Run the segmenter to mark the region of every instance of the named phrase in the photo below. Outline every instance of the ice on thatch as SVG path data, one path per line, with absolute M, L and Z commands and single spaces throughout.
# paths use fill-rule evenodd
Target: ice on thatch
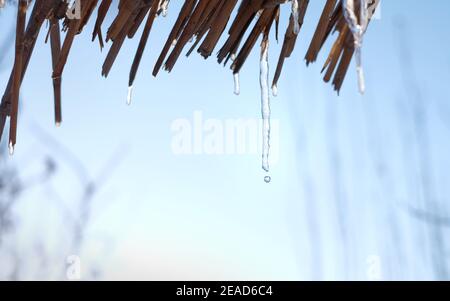
M 292 0 L 292 14 L 294 21 L 294 29 L 293 31 L 295 35 L 299 34 L 300 30 L 300 23 L 299 18 L 300 20 L 299 13 L 299 5 L 298 0 Z
M 9 155 L 12 155 L 10 156 L 14 155 L 14 145 L 12 141 L 11 140 L 8 146 L 9 150 Z
M 353 35 L 354 39 L 355 53 L 357 74 L 358 78 L 359 90 L 362 95 L 365 91 L 365 83 L 364 72 L 362 62 L 362 50 L 364 35 L 367 29 L 369 22 L 369 0 L 344 0 L 342 1 L 344 16 L 346 21 Z M 357 6 L 356 1 L 360 1 Z M 358 11 L 359 13 L 359 19 L 358 16 Z
M 160 11 L 162 16 L 165 17 L 168 15 L 168 8 L 170 0 L 160 0 L 160 4 L 159 11 Z
M 272 95 L 275 97 L 279 96 L 278 95 L 278 88 L 277 84 L 274 84 L 272 87 Z

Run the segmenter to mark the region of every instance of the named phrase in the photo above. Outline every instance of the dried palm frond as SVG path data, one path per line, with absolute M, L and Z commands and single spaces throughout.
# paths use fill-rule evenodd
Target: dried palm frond
M 119 0 L 117 14 L 105 33 L 102 29 L 106 16 L 112 12 L 113 0 L 76 0 L 74 9 L 66 0 L 19 0 L 18 10 L 15 61 L 12 73 L 1 102 L 0 121 L 0 138 L 3 131 L 7 117 L 10 116 L 10 146 L 12 150 L 16 142 L 16 127 L 19 89 L 25 74 L 43 23 L 47 20 L 50 24 L 47 39 L 50 40 L 53 68 L 53 79 L 55 110 L 55 122 L 58 126 L 62 122 L 61 109 L 61 78 L 75 38 L 82 32 L 98 7 L 93 33 L 93 40 L 98 39 L 101 49 L 111 40 L 111 45 L 102 68 L 102 75 L 107 77 L 126 39 L 133 39 L 140 27 L 144 27 L 137 51 L 132 64 L 129 79 L 129 86 L 132 87 L 153 25 L 158 16 L 165 14 L 170 0 Z M 268 41 L 271 29 L 275 27 L 277 40 L 281 5 L 291 4 L 292 10 L 273 81 L 274 89 L 280 77 L 285 60 L 292 54 L 308 8 L 309 0 L 185 0 L 153 70 L 154 77 L 163 68 L 170 72 L 189 43 L 194 42 L 187 52 L 188 56 L 195 50 L 205 58 L 209 58 L 217 47 L 221 37 L 227 36 L 225 42 L 218 50 L 217 56 L 218 62 L 226 64 L 231 60 L 231 70 L 237 74 L 241 69 L 260 37 Z M 361 10 L 361 2 L 371 15 L 378 4 L 379 0 L 327 0 L 323 12 L 306 56 L 306 60 L 308 64 L 316 60 L 320 51 L 333 32 L 338 33 L 324 66 L 325 82 L 332 81 L 335 91 L 340 90 L 356 47 L 355 33 L 345 14 L 343 7 L 350 2 L 354 4 L 355 13 Z M 25 30 L 25 12 L 32 6 L 30 17 Z M 65 32 L 64 39 L 61 43 L 60 30 Z

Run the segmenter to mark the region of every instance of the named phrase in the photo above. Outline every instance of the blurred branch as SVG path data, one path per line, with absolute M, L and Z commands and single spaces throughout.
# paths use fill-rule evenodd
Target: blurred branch
M 83 188 L 84 187 L 88 186 L 90 181 L 90 177 L 88 172 L 82 161 L 68 148 L 59 142 L 40 127 L 37 123 L 33 123 L 32 130 L 37 137 L 39 141 L 49 149 L 63 161 L 74 173 L 78 178 L 78 179 Z
M 434 213 L 428 212 L 427 211 L 418 209 L 410 206 L 409 208 L 408 206 L 408 211 L 411 215 L 419 220 L 423 221 L 430 224 L 440 227 L 450 227 L 450 217 L 448 216 L 440 216 Z
M 22 264 L 20 260 L 17 248 L 14 244 L 11 246 L 6 246 L 4 245 L 6 238 L 14 236 L 17 230 L 17 218 L 14 213 L 14 210 L 22 199 L 21 196 L 25 191 L 50 179 L 54 171 L 52 163 L 49 161 L 44 162 L 44 171 L 24 179 L 20 177 L 18 169 L 7 161 L 7 155 L 3 150 L 0 154 L 0 217 L 0 253 L 6 253 L 11 254 L 12 260 L 11 258 L 12 270 L 10 271 L 2 271 L 7 273 L 7 279 L 14 280 L 18 280 L 22 269 Z
M 67 248 L 74 254 L 80 254 L 83 247 L 85 234 L 91 218 L 93 202 L 96 195 L 114 173 L 124 158 L 126 148 L 122 146 L 117 147 L 116 151 L 106 160 L 96 177 L 91 177 L 82 161 L 66 147 L 55 139 L 35 123 L 32 128 L 34 134 L 43 145 L 51 150 L 52 155 L 44 158 L 41 163 L 43 167 L 38 173 L 25 177 L 19 174 L 20 170 L 9 161 L 6 152 L 0 151 L 0 252 L 10 254 L 12 267 L 7 272 L 7 279 L 19 279 L 27 263 L 19 260 L 21 255 L 16 244 L 13 240 L 6 247 L 2 243 L 7 236 L 13 239 L 14 233 L 18 231 L 17 218 L 13 213 L 19 202 L 24 191 L 40 185 L 46 182 L 50 188 L 46 198 L 55 199 L 62 213 L 62 220 L 70 224 L 69 230 L 72 240 Z M 58 170 L 58 160 L 67 166 L 75 174 L 80 184 L 81 194 L 77 203 L 77 209 L 70 209 L 62 197 L 53 187 L 50 180 Z M 42 246 L 36 250 L 43 263 L 48 261 L 44 242 L 38 240 L 37 245 Z M 41 276 L 44 271 L 39 271 Z
M 403 85 L 407 95 L 405 102 L 407 108 L 411 108 L 411 120 L 412 130 L 415 140 L 412 146 L 417 154 L 415 165 L 418 169 L 418 197 L 416 206 L 422 207 L 415 210 L 413 216 L 434 225 L 437 220 L 433 212 L 437 211 L 435 184 L 433 165 L 433 154 L 430 146 L 432 139 L 430 133 L 429 118 L 428 114 L 430 105 L 430 99 L 425 99 L 415 68 L 414 59 L 411 52 L 411 45 L 407 37 L 411 36 L 403 19 L 399 18 L 395 24 L 396 32 L 396 41 L 398 41 L 398 58 L 401 66 Z M 431 261 L 433 264 L 433 271 L 437 279 L 442 280 L 449 279 L 449 272 L 448 265 L 445 258 L 446 248 L 444 236 L 441 227 L 426 227 L 426 233 L 431 239 L 431 245 L 420 245 L 426 255 L 430 252 Z M 411 152 L 410 148 L 407 152 Z
M 83 162 L 71 150 L 55 139 L 44 130 L 37 124 L 33 124 L 32 129 L 40 141 L 53 152 L 56 157 L 61 158 L 66 165 L 71 169 L 78 178 L 81 186 L 82 193 L 78 202 L 79 208 L 75 214 L 71 213 L 71 219 L 73 222 L 71 252 L 80 252 L 82 247 L 86 230 L 90 220 L 93 202 L 95 196 L 113 174 L 125 157 L 125 152 L 126 148 L 122 145 L 118 146 L 109 159 L 107 159 L 96 177 L 91 177 Z M 62 199 L 54 190 L 52 194 L 60 199 L 62 204 Z M 66 207 L 65 212 L 70 215 L 70 212 Z

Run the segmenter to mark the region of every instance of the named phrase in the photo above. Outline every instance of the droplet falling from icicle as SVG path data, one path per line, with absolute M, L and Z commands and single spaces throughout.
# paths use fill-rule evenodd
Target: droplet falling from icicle
M 294 34 L 298 35 L 300 31 L 299 14 L 299 7 L 298 0 L 292 0 L 292 14 L 294 21 L 294 30 L 293 28 Z
M 134 86 L 129 86 L 128 89 L 127 101 L 127 105 L 131 105 L 132 101 L 133 87 Z
M 347 23 L 353 35 L 355 48 L 355 52 L 356 66 L 358 81 L 359 90 L 361 94 L 365 94 L 365 82 L 363 66 L 362 61 L 362 50 L 364 35 L 367 29 L 369 21 L 370 16 L 369 11 L 369 4 L 368 0 L 343 0 L 342 4 L 343 6 L 344 16 Z M 360 18 L 357 17 L 357 6 L 355 5 L 355 1 L 360 1 Z
M 234 76 L 234 94 L 236 95 L 240 95 L 240 82 L 239 73 L 235 73 Z
M 270 176 L 266 176 L 265 175 L 264 180 L 266 183 L 270 183 L 271 181 L 271 177 Z
M 269 159 L 270 145 L 271 115 L 270 99 L 269 74 L 269 67 L 268 56 L 269 44 L 268 40 L 265 40 L 262 45 L 262 48 L 260 64 L 260 75 L 261 97 L 261 103 L 263 140 L 262 157 L 262 168 L 267 172 L 269 172 Z

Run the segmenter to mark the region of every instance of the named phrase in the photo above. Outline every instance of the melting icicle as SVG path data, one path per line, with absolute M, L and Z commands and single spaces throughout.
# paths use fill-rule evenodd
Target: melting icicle
M 167 17 L 168 13 L 168 9 L 167 6 L 164 6 L 163 8 L 162 15 L 163 17 Z M 165 3 L 167 3 L 166 1 Z
M 343 0 L 343 9 L 345 18 L 348 25 L 352 33 L 354 38 L 355 52 L 359 90 L 362 95 L 365 91 L 365 83 L 364 72 L 362 64 L 362 50 L 364 35 L 367 29 L 370 17 L 369 12 L 369 0 Z M 358 24 L 358 19 L 356 11 L 356 1 L 360 2 L 360 15 L 359 19 L 360 21 Z
M 131 105 L 132 101 L 133 87 L 134 86 L 129 86 L 128 89 L 127 101 L 127 105 Z
M 236 95 L 240 95 L 240 82 L 239 73 L 235 73 L 234 76 L 234 94 Z
M 356 63 L 357 67 L 356 68 L 358 81 L 359 91 L 362 94 L 364 94 L 366 89 L 365 85 L 365 81 L 364 70 L 362 66 L 362 49 L 361 47 L 357 47 L 356 50 Z
M 13 141 L 10 141 L 9 146 L 9 155 L 12 156 L 14 155 L 14 146 L 12 142 Z
M 298 0 L 292 0 L 292 14 L 294 21 L 294 30 L 293 30 L 295 35 L 298 35 L 300 31 L 299 14 L 299 7 Z
M 278 95 L 278 88 L 276 84 L 275 83 L 272 87 L 272 93 L 274 97 L 277 97 Z
M 269 44 L 268 40 L 263 42 L 261 55 L 260 68 L 260 75 L 261 97 L 261 109 L 262 113 L 263 125 L 263 139 L 262 162 L 262 168 L 267 172 L 269 172 L 269 157 L 270 145 L 271 109 L 270 107 L 269 68 L 268 56 Z
M 166 17 L 168 14 L 168 8 L 170 0 L 164 0 L 160 3 L 158 11 L 159 10 L 161 11 L 161 15 L 164 17 Z

